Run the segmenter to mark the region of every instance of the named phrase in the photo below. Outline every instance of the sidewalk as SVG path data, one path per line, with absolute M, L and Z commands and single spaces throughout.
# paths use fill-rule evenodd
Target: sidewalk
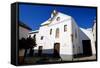
M 96 56 L 94 54 L 93 56 L 85 57 L 78 58 L 74 58 L 73 61 L 77 61 L 88 60 L 96 60 Z

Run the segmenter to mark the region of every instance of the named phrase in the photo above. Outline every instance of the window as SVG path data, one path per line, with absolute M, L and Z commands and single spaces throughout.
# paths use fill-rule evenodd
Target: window
M 75 30 L 75 36 L 77 39 L 77 30 Z
M 43 40 L 43 36 L 41 36 L 41 40 Z
M 56 17 L 58 18 L 55 20 L 59 21 L 60 19 L 60 17 Z
M 33 37 L 33 39 L 36 39 L 36 34 L 34 34 Z
M 29 35 L 29 38 L 31 38 L 31 35 Z
M 73 44 L 73 48 L 76 48 L 74 46 Z
M 52 33 L 52 29 L 50 29 L 50 36 Z
M 64 25 L 64 32 L 67 31 L 67 25 Z
M 54 37 L 58 38 L 59 36 L 59 28 L 57 28 L 56 31 L 56 36 Z
M 73 43 L 73 34 L 71 34 L 71 37 Z

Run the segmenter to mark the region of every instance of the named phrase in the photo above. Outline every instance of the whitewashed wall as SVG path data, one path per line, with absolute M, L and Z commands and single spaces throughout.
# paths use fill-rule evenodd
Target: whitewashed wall
M 96 41 L 96 23 L 94 23 L 93 28 L 93 32 L 94 36 L 93 37 L 94 41 Z
M 58 14 L 54 19 L 49 25 L 45 25 L 43 26 L 44 23 L 48 23 L 51 21 L 48 21 L 48 20 L 41 24 L 43 25 L 39 28 L 39 32 L 36 37 L 37 41 L 37 47 L 33 48 L 35 49 L 34 53 L 38 53 L 38 48 L 39 46 L 43 46 L 42 53 L 47 54 L 53 54 L 54 50 L 53 52 L 54 48 L 54 43 L 60 43 L 60 55 L 63 61 L 64 60 L 71 60 L 73 59 L 73 55 L 81 54 L 83 53 L 83 49 L 82 40 L 87 40 L 92 39 L 92 33 L 86 30 L 87 29 L 82 29 L 82 28 L 80 29 L 73 18 L 72 17 L 59 12 Z M 56 29 L 59 28 L 59 38 L 55 38 Z M 64 25 L 67 25 L 67 30 L 65 33 L 64 30 Z M 58 16 L 59 18 L 60 16 L 60 20 L 58 21 L 56 20 Z M 50 29 L 52 29 L 52 33 L 50 36 Z M 73 40 L 72 42 L 72 38 L 71 36 L 73 33 Z M 41 40 L 41 36 L 43 36 L 43 40 Z M 77 33 L 77 37 L 76 38 L 75 32 Z M 94 53 L 94 46 L 92 50 Z
M 72 58 L 73 53 L 72 50 L 72 45 L 71 36 L 72 32 L 71 34 L 72 30 L 71 26 L 72 28 L 71 21 L 71 17 L 67 15 L 60 13 L 59 13 L 52 22 L 52 23 L 46 26 L 41 26 L 39 30 L 39 35 L 38 33 L 37 40 L 38 38 L 37 43 L 38 45 L 37 47 L 33 48 L 35 49 L 35 53 L 39 52 L 36 50 L 38 50 L 38 46 L 41 46 L 43 46 L 43 53 L 46 53 L 53 54 L 54 44 L 55 43 L 60 43 L 60 56 L 65 60 L 73 59 Z M 60 31 L 59 32 L 59 38 L 55 38 L 55 32 L 58 27 Z M 67 25 L 67 30 L 65 33 L 64 30 L 64 25 Z M 58 17 L 60 17 L 60 21 L 56 21 L 57 16 Z M 50 29 L 52 29 L 52 33 L 50 36 Z M 42 41 L 40 38 L 41 38 L 42 35 L 44 37 Z M 70 56 L 68 57 L 66 59 L 66 56 Z M 48 22 L 47 20 L 46 22 Z M 46 51 L 47 50 L 49 51 Z
M 97 45 L 96 34 L 96 26 L 97 28 L 96 24 L 96 20 L 93 26 L 93 45 L 94 43 L 93 48 L 94 46 L 93 51 L 94 49 L 93 53 L 95 56 L 96 52 L 96 48 L 97 46 L 96 43 Z
M 80 29 L 73 18 L 72 19 L 72 29 L 73 39 L 73 43 L 72 41 L 73 45 L 72 43 L 73 47 L 73 53 L 74 55 L 81 54 L 83 53 L 82 42 L 81 42 L 79 34 L 80 34 Z

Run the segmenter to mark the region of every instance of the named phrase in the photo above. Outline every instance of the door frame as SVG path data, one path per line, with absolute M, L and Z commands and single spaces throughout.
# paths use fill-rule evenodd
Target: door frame
M 54 53 L 53 51 L 54 57 L 60 57 L 60 43 L 54 43 Z
M 39 46 L 38 49 L 38 56 L 41 56 L 42 54 L 42 52 L 43 46 Z

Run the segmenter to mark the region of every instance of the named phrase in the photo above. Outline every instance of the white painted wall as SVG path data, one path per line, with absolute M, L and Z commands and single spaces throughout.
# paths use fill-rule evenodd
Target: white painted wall
M 79 37 L 80 33 L 80 29 L 73 18 L 72 19 L 72 28 L 73 40 L 72 44 L 73 46 L 73 54 L 75 55 L 84 53 L 83 52 L 82 43 L 80 39 L 80 35 Z
M 52 22 L 51 24 L 45 26 L 41 26 L 39 30 L 39 32 L 37 38 L 38 39 L 37 42 L 38 46 L 37 46 L 37 47 L 33 48 L 35 49 L 35 53 L 39 52 L 37 51 L 39 46 L 43 46 L 43 53 L 46 53 L 53 54 L 54 44 L 55 43 L 60 43 L 60 55 L 63 59 L 64 60 L 68 60 L 72 59 L 73 51 L 72 42 L 71 37 L 72 31 L 72 27 L 71 22 L 72 24 L 71 17 L 70 16 L 60 13 L 58 13 L 58 14 Z M 60 31 L 59 32 L 59 38 L 55 38 L 55 32 L 58 27 Z M 64 25 L 67 25 L 67 30 L 65 33 L 64 30 Z M 60 21 L 56 21 L 57 16 L 58 17 L 60 17 Z M 50 36 L 50 29 L 52 29 L 52 33 Z M 42 41 L 40 38 L 41 38 L 42 35 L 44 37 Z M 46 23 L 47 22 L 48 24 L 48 21 L 44 22 Z M 48 51 L 45 50 L 49 49 L 48 50 Z M 68 56 L 70 57 L 65 57 Z
M 93 26 L 93 35 L 94 33 L 93 38 L 95 42 L 96 40 L 96 21 Z
M 49 20 L 46 21 L 42 23 L 40 28 L 39 29 L 39 34 L 38 32 L 36 36 L 37 42 L 36 40 L 37 44 L 37 47 L 33 48 L 35 49 L 34 53 L 38 53 L 38 48 L 39 46 L 43 46 L 42 53 L 45 54 L 53 54 L 54 50 L 53 52 L 54 47 L 54 43 L 60 43 L 60 56 L 62 59 L 63 60 L 71 60 L 73 59 L 73 55 L 81 54 L 83 53 L 83 49 L 82 40 L 87 40 L 92 39 L 92 32 L 88 31 L 85 29 L 79 28 L 75 21 L 72 17 L 65 14 L 59 12 L 57 16 L 55 17 L 51 23 L 50 22 Z M 59 38 L 55 38 L 56 29 L 59 28 Z M 65 33 L 64 30 L 64 25 L 67 25 L 67 30 Z M 58 21 L 56 20 L 58 16 L 59 18 L 60 16 L 60 20 Z M 92 46 L 93 47 L 92 49 L 93 53 L 95 53 L 93 45 Z M 52 29 L 52 33 L 50 36 L 50 29 Z M 73 40 L 72 42 L 72 38 L 71 36 L 73 33 Z M 41 40 L 41 36 L 43 36 L 43 40 Z M 77 36 L 76 38 L 75 32 L 76 32 Z M 92 41 L 91 42 L 92 44 Z
M 95 20 L 93 27 L 93 45 L 94 49 L 93 53 L 95 56 L 96 52 L 96 48 L 97 46 L 96 43 L 97 45 L 96 34 L 96 29 L 97 25 L 96 27 L 96 22 Z

